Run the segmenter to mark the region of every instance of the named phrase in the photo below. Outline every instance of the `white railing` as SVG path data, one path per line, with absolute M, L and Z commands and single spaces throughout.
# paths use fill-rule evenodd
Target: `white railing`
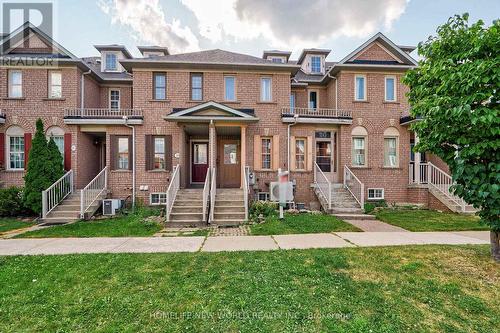
M 352 112 L 349 110 L 344 110 L 324 108 L 302 108 L 296 107 L 294 108 L 286 107 L 282 109 L 282 116 L 293 116 L 295 115 L 311 117 L 334 118 L 345 118 L 352 119 Z
M 216 184 L 216 168 L 214 167 L 212 168 L 211 169 L 212 173 L 211 180 L 210 200 L 210 212 L 209 223 L 212 223 L 214 220 L 215 202 L 217 185 Z
M 170 184 L 166 193 L 166 221 L 169 222 L 172 209 L 177 193 L 180 187 L 180 166 L 176 165 L 173 170 L 173 172 L 171 178 Z
M 315 161 L 314 177 L 314 181 L 317 187 L 325 199 L 326 200 L 328 200 L 328 209 L 331 209 L 332 203 L 332 187 L 331 183 L 324 173 Z
M 106 165 L 99 173 L 96 177 L 92 180 L 81 190 L 80 207 L 80 217 L 84 220 L 86 211 L 96 202 L 107 189 L 108 173 L 107 175 L 108 168 Z
M 355 199 L 360 205 L 363 210 L 364 204 L 364 185 L 349 168 L 346 164 L 344 167 L 344 187 L 352 194 Z
M 208 168 L 204 185 L 203 190 L 203 219 L 204 221 L 208 221 L 207 212 L 209 206 L 210 194 L 210 186 L 211 172 L 211 168 Z
M 125 116 L 128 117 L 134 117 L 138 118 L 143 117 L 142 110 L 138 109 L 122 109 L 100 108 L 73 108 L 69 109 L 64 109 L 64 117 L 85 118 L 104 118 L 102 119 L 111 118 L 121 118 Z
M 445 196 L 459 206 L 464 213 L 465 207 L 467 204 L 463 199 L 453 194 L 450 189 L 453 184 L 452 177 L 442 170 L 429 162 L 427 163 L 428 167 L 428 180 L 428 184 L 429 188 L 434 188 Z
M 427 182 L 428 176 L 427 178 L 428 170 L 428 164 L 425 162 L 420 164 L 417 171 L 417 169 L 415 163 L 410 163 L 409 166 L 409 184 L 427 184 Z M 417 174 L 418 171 L 418 176 Z
M 244 169 L 244 180 L 243 187 L 244 195 L 245 215 L 245 220 L 248 221 L 249 208 L 248 197 L 250 191 L 249 184 L 249 175 L 250 171 L 248 166 L 245 166 Z
M 45 219 L 48 213 L 53 210 L 56 206 L 70 194 L 73 192 L 74 176 L 73 169 L 67 172 L 58 180 L 47 189 L 42 192 L 42 218 Z

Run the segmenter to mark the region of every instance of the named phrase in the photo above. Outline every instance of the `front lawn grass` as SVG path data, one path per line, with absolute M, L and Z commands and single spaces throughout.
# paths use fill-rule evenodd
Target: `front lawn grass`
M 252 235 L 268 235 L 291 234 L 318 233 L 324 233 L 346 231 L 360 231 L 358 228 L 339 219 L 331 215 L 319 214 L 285 214 L 285 217 L 283 221 L 276 217 L 270 217 L 264 222 L 260 224 L 251 225 L 250 230 Z
M 2 233 L 13 230 L 20 229 L 32 226 L 36 223 L 32 222 L 28 222 L 13 218 L 0 218 L 0 233 Z
M 478 216 L 449 213 L 445 213 L 431 210 L 407 209 L 384 209 L 376 212 L 376 218 L 382 221 L 393 225 L 398 226 L 410 231 L 458 231 L 489 230 L 487 226 L 480 224 Z
M 162 226 L 158 223 L 144 221 L 147 216 L 158 215 L 159 211 L 155 209 L 143 208 L 139 208 L 136 213 L 112 218 L 87 221 L 81 221 L 71 224 L 50 227 L 34 231 L 30 231 L 17 236 L 14 238 L 48 238 L 71 237 L 118 237 L 141 236 L 151 236 L 161 230 Z
M 274 251 L 266 252 L 135 254 L 89 254 L 81 255 L 0 257 L 0 332 L 295 332 L 497 332 L 500 315 L 500 268 L 490 259 L 489 246 L 409 246 L 395 247 Z

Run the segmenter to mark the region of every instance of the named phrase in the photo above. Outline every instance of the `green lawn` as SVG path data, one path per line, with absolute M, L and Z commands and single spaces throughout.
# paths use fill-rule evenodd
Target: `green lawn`
M 90 254 L 84 255 L 0 257 L 0 332 L 140 332 L 374 332 L 496 332 L 500 316 L 500 268 L 490 258 L 488 246 L 413 246 L 409 247 L 300 250 L 256 252 L 173 254 Z
M 7 232 L 7 231 L 19 229 L 24 228 L 31 226 L 35 224 L 34 222 L 27 222 L 23 221 L 13 218 L 0 218 L 0 233 Z
M 479 218 L 475 216 L 450 213 L 445 213 L 429 210 L 383 209 L 376 213 L 376 218 L 382 221 L 393 225 L 398 226 L 410 231 L 455 231 L 478 230 L 489 230 L 487 227 L 479 223 Z
M 80 221 L 72 224 L 56 226 L 28 232 L 16 236 L 16 238 L 35 238 L 68 237 L 117 237 L 140 236 L 151 236 L 161 230 L 162 226 L 157 223 L 148 222 L 144 221 L 145 217 L 158 214 L 157 210 L 142 208 L 134 214 L 107 219 L 87 221 Z
M 300 214 L 294 215 L 290 214 L 286 214 L 284 220 L 282 221 L 275 217 L 268 218 L 265 223 L 251 225 L 250 229 L 252 235 L 269 235 L 288 234 L 311 233 L 323 233 L 345 231 L 360 231 L 359 229 L 331 215 L 317 214 Z

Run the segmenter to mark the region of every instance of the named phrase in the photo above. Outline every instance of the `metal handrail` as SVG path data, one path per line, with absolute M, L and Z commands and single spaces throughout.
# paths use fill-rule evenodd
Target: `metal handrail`
M 206 222 L 208 220 L 207 213 L 209 205 L 210 195 L 210 188 L 211 172 L 211 168 L 208 168 L 207 172 L 203 189 L 203 218 Z
M 331 183 L 319 166 L 315 161 L 314 177 L 314 181 L 318 188 L 322 194 L 328 201 L 328 209 L 332 209 L 332 185 Z M 324 187 L 324 182 L 327 185 L 325 189 L 321 188 Z M 324 194 L 327 189 L 328 191 L 328 195 Z
M 352 119 L 352 111 L 348 110 L 333 109 L 327 108 L 309 108 L 293 107 L 295 108 L 287 107 L 283 107 L 282 110 L 282 116 L 293 116 L 295 115 L 313 117 L 320 117 L 343 118 L 347 118 Z
M 347 165 L 344 165 L 344 187 L 352 194 L 356 201 L 360 204 L 361 208 L 363 208 L 364 204 L 364 185 L 349 168 Z M 351 178 L 352 180 L 353 178 L 354 182 L 352 185 L 350 182 Z
M 105 166 L 96 176 L 81 190 L 80 207 L 80 217 L 85 219 L 85 213 L 89 207 L 91 207 L 94 203 L 101 195 L 105 191 L 107 190 L 107 181 L 108 177 L 107 173 L 108 169 L 108 166 Z
M 124 116 L 131 117 L 143 117 L 143 113 L 141 109 L 123 109 L 101 108 L 69 108 L 64 110 L 64 117 L 68 117 L 83 118 L 120 118 Z
M 173 170 L 173 175 L 172 173 L 171 181 L 166 193 L 166 221 L 169 222 L 172 209 L 176 196 L 180 186 L 180 178 L 179 174 L 180 166 L 176 165 Z
M 62 201 L 70 194 L 73 192 L 74 176 L 73 170 L 70 170 L 55 182 L 48 188 L 42 192 L 42 218 L 45 219 L 50 212 Z
M 211 180 L 210 200 L 210 212 L 209 223 L 212 223 L 214 220 L 215 203 L 216 191 L 217 186 L 216 183 L 216 168 L 214 167 L 212 168 L 211 169 L 212 173 Z
M 245 166 L 244 171 L 244 182 L 243 187 L 244 195 L 245 215 L 245 220 L 248 221 L 249 210 L 248 199 L 248 195 L 250 191 L 249 182 L 249 167 L 247 166 Z

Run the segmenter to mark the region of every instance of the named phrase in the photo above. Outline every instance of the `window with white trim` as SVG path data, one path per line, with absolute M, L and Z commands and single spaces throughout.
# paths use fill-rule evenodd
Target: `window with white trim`
M 109 103 L 110 109 L 116 110 L 120 109 L 120 90 L 118 89 L 111 89 L 109 95 Z
M 269 193 L 270 192 L 258 192 L 258 200 L 261 201 L 269 201 L 270 198 Z
M 105 56 L 105 70 L 108 71 L 116 71 L 118 70 L 117 61 L 118 63 L 118 58 L 116 53 L 106 53 Z
M 24 133 L 23 129 L 17 126 L 10 126 L 6 133 L 7 139 L 6 141 L 7 145 L 7 170 L 24 170 L 25 166 L 25 148 Z
M 129 168 L 129 138 L 127 137 L 119 137 L 118 140 L 118 169 L 124 170 L 128 170 Z
M 233 76 L 224 76 L 224 79 L 225 101 L 236 101 L 235 82 L 235 77 Z
M 271 102 L 272 100 L 272 79 L 269 77 L 265 77 L 261 78 L 261 101 L 264 102 Z
M 319 56 L 311 56 L 311 72 L 314 73 L 321 73 L 321 57 Z
M 166 204 L 166 193 L 162 192 L 157 192 L 159 193 L 151 193 L 150 196 L 150 205 L 162 205 Z
M 366 76 L 364 75 L 356 75 L 355 78 L 355 100 L 358 101 L 366 101 Z
M 295 169 L 298 170 L 305 170 L 306 168 L 306 139 L 304 138 L 296 138 L 295 143 Z
M 353 143 L 352 162 L 353 166 L 366 166 L 366 151 L 365 142 L 366 138 L 364 137 L 353 137 Z
M 8 97 L 11 98 L 21 98 L 23 97 L 22 80 L 23 82 L 22 75 L 22 71 L 18 70 L 9 70 L 8 75 L 8 81 L 9 85 L 8 90 Z
M 396 101 L 396 80 L 394 76 L 386 76 L 385 79 L 385 101 Z
M 157 100 L 165 100 L 166 98 L 167 81 L 166 74 L 164 73 L 155 73 L 153 74 L 154 80 L 153 78 L 154 90 L 154 99 Z
M 156 170 L 165 170 L 166 166 L 165 151 L 165 138 L 163 137 L 154 137 L 154 163 L 153 168 Z
M 384 140 L 384 166 L 389 167 L 397 167 L 398 165 L 397 154 L 397 137 L 385 137 Z
M 62 73 L 58 71 L 53 71 L 49 73 L 49 98 L 62 98 Z
M 64 130 L 61 128 L 57 126 L 53 126 L 46 130 L 46 136 L 47 140 L 53 139 L 63 159 L 63 164 L 64 162 Z
M 368 200 L 383 200 L 384 198 L 384 188 L 368 188 Z
M 296 101 L 296 96 L 295 92 L 292 92 L 290 95 L 290 107 L 292 110 L 292 112 L 295 107 Z
M 261 148 L 262 156 L 261 160 L 262 164 L 262 169 L 265 170 L 270 170 L 272 165 L 271 160 L 272 162 L 272 138 L 270 137 L 265 137 L 260 140 L 262 140 L 261 144 L 262 144 Z

